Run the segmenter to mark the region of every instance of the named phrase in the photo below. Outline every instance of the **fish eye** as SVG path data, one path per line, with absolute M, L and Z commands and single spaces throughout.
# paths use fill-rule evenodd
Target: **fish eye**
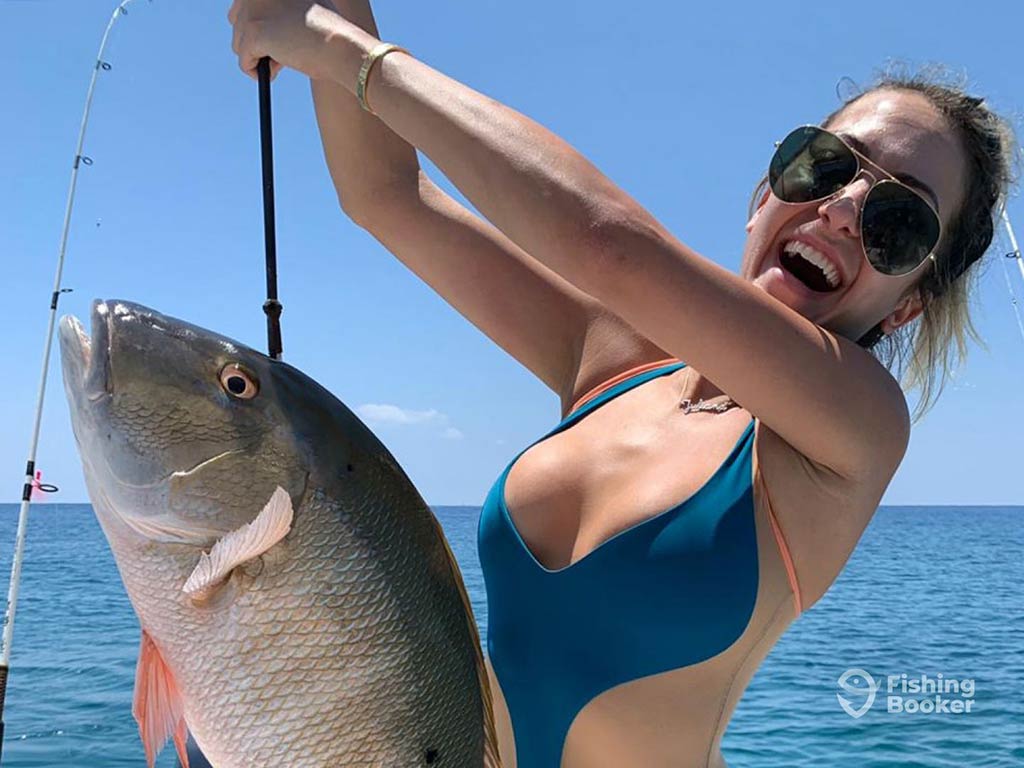
M 254 398 L 258 392 L 258 383 L 253 376 L 236 364 L 229 364 L 222 369 L 219 376 L 221 385 L 226 392 L 234 398 L 246 400 Z

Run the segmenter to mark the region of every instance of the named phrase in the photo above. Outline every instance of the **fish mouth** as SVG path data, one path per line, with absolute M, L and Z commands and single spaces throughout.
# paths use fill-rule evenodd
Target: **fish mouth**
M 81 323 L 74 315 L 61 318 L 59 336 L 63 362 L 68 383 L 76 385 L 79 390 L 91 403 L 112 395 L 112 381 L 110 373 L 110 311 L 107 303 L 100 299 L 93 302 L 91 317 L 91 338 Z

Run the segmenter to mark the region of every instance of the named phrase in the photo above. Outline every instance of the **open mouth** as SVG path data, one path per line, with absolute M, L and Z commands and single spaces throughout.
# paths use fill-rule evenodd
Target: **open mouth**
M 803 243 L 787 242 L 779 246 L 777 258 L 781 268 L 798 281 L 811 292 L 824 294 L 836 292 L 841 286 L 841 280 L 832 265 L 824 265 L 828 263 Z
M 96 400 L 111 393 L 109 311 L 105 302 L 97 301 L 93 303 L 91 322 L 92 337 L 87 333 L 79 320 L 73 316 L 67 316 L 61 319 L 60 328 L 60 344 L 66 370 L 75 372 L 75 378 L 80 385 L 83 392 L 90 401 Z

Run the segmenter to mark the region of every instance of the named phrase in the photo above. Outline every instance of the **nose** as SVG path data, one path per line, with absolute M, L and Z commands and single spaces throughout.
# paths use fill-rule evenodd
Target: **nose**
M 826 223 L 832 231 L 846 236 L 855 238 L 859 237 L 859 218 L 866 196 L 872 185 L 872 181 L 862 175 L 825 200 L 819 205 L 818 214 Z

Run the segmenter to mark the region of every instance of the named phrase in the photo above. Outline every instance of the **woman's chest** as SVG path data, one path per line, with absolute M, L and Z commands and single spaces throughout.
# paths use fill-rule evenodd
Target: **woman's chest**
M 578 561 L 616 535 L 705 492 L 729 464 L 738 458 L 745 442 L 754 438 L 750 414 L 738 409 L 722 414 L 669 414 L 667 419 L 623 409 L 609 410 L 596 412 L 567 430 L 552 435 L 525 451 L 510 469 L 504 486 L 505 503 L 518 533 L 538 561 L 548 569 L 558 569 Z

